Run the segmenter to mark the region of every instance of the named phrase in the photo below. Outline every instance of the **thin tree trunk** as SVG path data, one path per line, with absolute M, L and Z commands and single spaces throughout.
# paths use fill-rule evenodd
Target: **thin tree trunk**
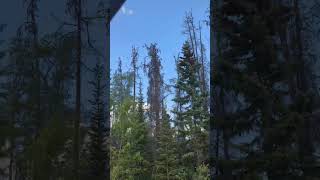
M 199 61 L 198 48 L 198 40 L 196 34 L 196 29 L 194 23 L 194 19 L 192 13 L 191 14 L 191 20 L 190 25 L 191 23 L 191 28 L 193 36 L 194 44 L 194 51 L 196 60 Z
M 75 7 L 75 11 L 77 14 L 77 53 L 76 74 L 76 109 L 75 113 L 76 113 L 74 124 L 74 132 L 73 153 L 73 165 L 74 177 L 72 177 L 76 180 L 79 180 L 79 145 L 80 147 L 79 136 L 80 123 L 81 113 L 81 67 L 82 49 L 81 45 L 82 43 L 82 39 L 81 34 L 82 30 L 81 29 L 81 25 L 82 7 L 81 0 L 76 0 L 78 1 Z
M 39 126 L 41 120 L 41 112 L 40 108 L 41 104 L 40 105 L 41 93 L 41 85 L 40 80 L 41 82 L 40 71 L 40 62 L 38 58 L 36 58 L 37 54 L 38 44 L 38 32 L 36 18 L 36 12 L 37 4 L 36 0 L 32 0 L 31 2 L 30 13 L 32 27 L 33 45 L 33 52 L 35 56 L 34 56 L 36 63 L 36 75 L 37 93 L 37 100 L 36 98 L 37 106 L 37 117 L 36 117 L 39 124 L 37 125 Z M 37 127 L 39 128 L 41 127 Z M 38 132 L 37 133 L 38 135 Z
M 106 125 L 107 133 L 106 131 L 107 141 L 107 152 L 108 154 L 106 158 L 107 158 L 107 162 L 106 172 L 107 176 L 106 180 L 110 180 L 111 179 L 110 174 L 111 176 L 110 169 L 110 25 L 111 17 L 110 10 L 109 8 L 107 13 L 106 20 L 106 40 L 107 44 L 106 55 L 106 77 L 107 75 L 106 87 L 107 91 L 106 96 L 106 102 L 107 100 L 106 107 L 106 118 L 107 120 Z
M 205 68 L 205 60 L 204 58 L 205 54 L 204 56 L 205 51 L 203 45 L 202 39 L 202 35 L 201 28 L 202 30 L 200 23 L 199 24 L 200 46 L 200 53 L 201 73 L 200 80 L 201 84 L 201 88 L 202 94 L 206 94 L 206 96 L 208 92 L 207 89 L 206 79 Z M 207 111 L 208 109 L 209 102 L 208 104 L 208 98 L 206 98 L 204 104 L 204 110 Z
M 188 15 L 186 17 L 186 22 L 185 22 L 187 26 L 187 32 L 186 32 L 189 36 L 191 47 L 194 54 L 193 54 L 195 59 L 197 58 L 195 52 L 195 46 L 194 42 L 195 42 L 192 31 L 190 23 L 191 20 L 188 19 L 192 18 Z
M 214 87 L 213 78 L 213 72 L 214 62 L 213 64 L 214 56 L 214 52 L 213 54 L 214 49 L 213 46 L 215 45 L 214 36 L 215 35 L 213 27 L 214 25 L 214 14 L 213 16 L 214 8 L 214 0 L 210 0 L 210 23 L 209 21 L 210 29 L 210 88 L 210 112 L 209 131 L 209 164 L 210 180 L 214 180 L 214 178 L 217 173 L 217 167 L 215 172 L 215 165 L 214 161 L 215 153 L 214 154 L 215 139 L 214 130 L 215 130 L 213 113 L 214 115 L 214 103 L 213 105 L 214 100 L 213 96 L 214 94 L 213 85 Z
M 138 54 L 137 50 L 134 46 L 132 49 L 132 59 L 133 75 L 133 89 L 134 103 L 136 99 L 136 84 L 137 68 L 137 60 L 138 56 L 137 58 Z

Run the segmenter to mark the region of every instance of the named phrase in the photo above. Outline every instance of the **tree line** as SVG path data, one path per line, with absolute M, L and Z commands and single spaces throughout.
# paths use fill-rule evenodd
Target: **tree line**
M 1 157 L 7 166 L 1 169 L 0 174 L 11 180 L 76 179 L 183 179 L 260 180 L 264 179 L 273 180 L 293 179 L 298 180 L 319 180 L 319 88 L 317 70 L 317 26 L 319 5 L 317 1 L 223 0 L 210 0 L 210 18 L 206 21 L 210 28 L 210 80 L 207 74 L 206 48 L 202 40 L 201 27 L 196 24 L 191 14 L 186 15 L 183 30 L 187 41 L 181 45 L 181 53 L 171 60 L 176 66 L 176 77 L 170 84 L 164 80 L 160 47 L 155 43 L 145 45 L 147 57 L 144 63 L 139 58 L 140 50 L 136 47 L 132 48 L 130 69 L 124 71 L 121 59 L 111 79 L 110 92 L 106 92 L 108 85 L 108 70 L 105 66 L 104 60 L 90 42 L 86 29 L 93 18 L 84 16 L 85 5 L 79 0 L 69 0 L 66 4 L 67 14 L 75 21 L 68 25 L 74 28 L 72 32 L 59 31 L 40 36 L 37 19 L 39 0 L 26 0 L 26 22 L 17 31 L 16 35 L 1 53 L 0 128 Z M 102 59 L 91 71 L 94 77 L 90 83 L 92 90 L 91 106 L 89 122 L 85 123 L 81 97 L 82 70 L 86 67 L 84 57 L 86 52 L 93 52 Z M 167 96 L 171 91 L 174 95 L 172 103 Z M 168 107 L 169 102 L 174 104 L 173 109 Z M 149 80 L 142 84 L 143 77 Z M 6 26 L 0 25 L 0 32 Z M 147 93 L 143 93 L 145 85 Z M 110 93 L 110 99 L 105 98 Z
M 209 92 L 206 50 L 202 35 L 202 23 L 196 23 L 191 12 L 186 13 L 182 34 L 186 41 L 181 45 L 181 53 L 176 57 L 172 57 L 171 62 L 176 65 L 176 77 L 169 82 L 165 82 L 160 47 L 155 43 L 142 46 L 148 56 L 143 62 L 140 57 L 141 51 L 136 47 L 132 47 L 130 69 L 124 70 L 121 59 L 118 60 L 119 65 L 112 75 L 109 88 L 107 75 L 109 74 L 105 57 L 95 46 L 88 31 L 91 24 L 101 17 L 107 17 L 102 1 L 97 8 L 98 15 L 87 18 L 85 3 L 80 0 L 66 0 L 65 11 L 71 22 L 61 22 L 56 31 L 41 33 L 39 23 L 39 0 L 22 0 L 25 9 L 25 22 L 18 28 L 14 37 L 0 44 L 4 47 L 0 54 L 1 61 L 0 114 L 0 159 L 1 165 L 0 178 L 12 180 L 78 179 L 142 179 L 209 179 L 208 154 Z M 88 84 L 92 92 L 89 102 L 85 103 L 83 84 Z M 88 66 L 88 54 L 93 55 L 98 59 L 93 67 Z M 92 74 L 91 81 L 85 82 L 84 69 Z M 169 99 L 168 94 L 174 94 L 173 100 Z M 149 80 L 142 85 L 142 78 Z M 174 108 L 169 108 L 167 104 L 173 104 Z M 0 34 L 5 26 L 1 25 Z M 143 89 L 147 89 L 146 95 Z

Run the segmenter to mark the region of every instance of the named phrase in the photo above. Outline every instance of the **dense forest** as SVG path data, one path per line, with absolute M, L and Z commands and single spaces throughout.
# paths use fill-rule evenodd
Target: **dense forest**
M 21 0 L 25 12 L 24 23 L 19 26 L 13 38 L 0 38 L 0 179 L 17 180 L 78 180 L 82 179 L 103 180 L 296 180 L 320 180 L 320 129 L 319 58 L 319 17 L 320 3 L 316 0 L 211 0 L 206 19 L 195 20 L 191 11 L 186 13 L 181 30 L 186 42 L 176 45 L 180 49 L 179 54 L 169 59 L 175 67 L 175 79 L 166 81 L 161 49 L 157 42 L 131 47 L 129 68 L 124 67 L 123 59 L 111 60 L 118 63 L 116 70 L 110 71 L 110 11 L 101 0 L 97 7 L 95 16 L 88 16 L 86 3 L 82 0 L 65 0 L 65 19 L 51 32 L 39 33 L 39 3 L 46 0 Z M 101 28 L 105 31 L 107 51 L 96 48 L 89 31 L 94 21 L 102 21 Z M 210 48 L 203 41 L 202 28 L 210 28 Z M 0 22 L 0 35 L 10 22 Z M 83 95 L 89 88 L 91 96 L 87 103 Z M 85 82 L 84 69 L 90 72 L 90 80 Z M 94 66 L 90 68 L 88 59 L 96 59 Z M 205 56 L 210 49 L 210 57 Z
M 110 72 L 109 51 L 106 56 L 94 43 L 89 34 L 89 29 L 96 20 L 103 20 L 101 28 L 107 30 L 106 37 L 110 31 L 108 21 L 110 15 L 102 2 L 97 8 L 97 17 L 88 17 L 86 13 L 86 4 L 81 0 L 65 0 L 65 13 L 72 21 L 64 21 L 52 32 L 40 33 L 39 18 L 39 0 L 21 0 L 25 11 L 25 22 L 17 30 L 14 38 L 2 39 L 1 64 L 0 74 L 1 78 L 0 101 L 0 179 L 17 180 L 42 180 L 49 179 L 56 180 L 87 179 L 102 180 L 113 179 L 117 180 L 180 179 L 209 180 L 208 140 L 209 120 L 209 71 L 205 45 L 202 32 L 203 25 L 208 29 L 210 25 L 202 22 L 209 22 L 209 10 L 202 13 L 207 14 L 207 19 L 195 20 L 191 11 L 186 12 L 185 17 L 181 17 L 181 34 L 185 39 L 185 43 L 176 45 L 180 50 L 179 55 L 170 59 L 172 65 L 176 66 L 176 78 L 165 81 L 161 53 L 161 48 L 156 42 L 138 47 L 134 46 L 130 53 L 130 68 L 124 68 L 122 59 L 111 60 L 118 63 L 118 68 Z M 85 82 L 84 68 L 91 73 L 90 80 Z M 87 103 L 83 95 L 89 88 L 90 92 L 90 99 Z M 87 64 L 95 58 L 93 69 Z M 0 30 L 5 30 L 5 23 Z
M 298 179 L 313 180 L 320 179 L 319 148 L 319 86 L 318 75 L 319 59 L 318 38 L 319 1 L 299 0 L 278 1 L 266 0 L 243 0 L 239 1 L 227 0 L 211 0 L 211 6 L 211 79 L 210 84 L 211 88 L 210 145 L 210 170 L 211 178 L 227 180 L 236 179 L 256 180 L 260 179 L 277 180 Z

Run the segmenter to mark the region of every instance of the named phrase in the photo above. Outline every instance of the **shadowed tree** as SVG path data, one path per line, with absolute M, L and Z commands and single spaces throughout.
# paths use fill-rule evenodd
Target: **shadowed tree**
M 104 79 L 103 66 L 98 63 L 94 69 L 95 80 L 89 83 L 94 87 L 93 94 L 93 98 L 90 102 L 92 106 L 90 128 L 89 135 L 90 139 L 89 152 L 89 163 L 90 173 L 89 178 L 95 180 L 102 180 L 106 179 L 106 177 L 111 175 L 107 171 L 107 158 L 108 154 L 107 145 L 106 141 L 107 141 L 106 127 L 105 106 L 104 98 L 105 88 Z
M 148 52 L 148 56 L 150 60 L 146 65 L 145 63 L 145 70 L 147 74 L 149 80 L 147 101 L 150 106 L 148 113 L 149 117 L 150 120 L 152 124 L 152 128 L 154 129 L 154 136 L 156 137 L 158 134 L 160 125 L 161 113 L 161 102 L 163 91 L 163 78 L 161 72 L 162 65 L 161 64 L 161 60 L 159 56 L 160 51 L 157 46 L 157 44 L 150 44 L 150 46 L 146 46 Z
M 82 17 L 82 0 L 68 0 L 67 3 L 67 12 L 75 19 L 76 25 L 76 40 L 75 42 L 77 46 L 76 49 L 76 96 L 75 111 L 74 128 L 73 149 L 73 168 L 74 174 L 73 179 L 75 180 L 79 180 L 79 158 L 80 146 L 79 133 L 81 117 L 81 75 L 82 53 L 82 24 L 83 26 Z

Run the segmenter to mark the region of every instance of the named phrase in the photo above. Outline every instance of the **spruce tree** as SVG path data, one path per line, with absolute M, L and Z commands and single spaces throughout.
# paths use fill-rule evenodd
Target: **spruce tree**
M 117 119 L 118 114 L 118 110 L 122 104 L 124 102 L 128 100 L 133 98 L 131 94 L 131 91 L 133 87 L 133 79 L 130 72 L 124 72 L 123 69 L 122 61 L 119 57 L 118 66 L 118 67 L 114 74 L 112 78 L 110 94 L 111 94 L 110 99 L 111 97 L 111 107 L 114 118 Z
M 195 168 L 206 160 L 207 156 L 207 152 L 204 150 L 207 145 L 207 134 L 206 132 L 208 120 L 208 112 L 204 109 L 203 102 L 205 100 L 205 96 L 201 92 L 201 85 L 198 80 L 198 72 L 200 65 L 195 59 L 189 43 L 190 42 L 185 42 L 182 49 L 182 56 L 177 63 L 178 79 L 175 86 L 177 92 L 179 93 L 174 100 L 180 107 L 174 111 L 180 122 L 177 122 L 178 130 L 178 137 L 179 135 L 182 150 L 181 153 L 182 162 L 185 166 L 186 164 L 187 172 L 194 172 Z
M 167 114 L 165 109 L 163 109 L 162 112 L 162 120 L 159 135 L 157 139 L 157 146 L 156 153 L 157 155 L 155 159 L 155 170 L 153 175 L 154 179 L 165 180 L 176 180 L 180 179 L 179 172 L 180 174 L 180 166 L 177 158 L 178 152 L 176 140 L 174 134 L 175 132 L 173 128 L 171 127 L 170 122 L 170 116 Z
M 106 179 L 107 174 L 106 170 L 108 165 L 107 158 L 109 154 L 108 149 L 106 142 L 108 137 L 106 136 L 107 132 L 106 126 L 105 107 L 104 97 L 105 87 L 103 83 L 104 78 L 103 69 L 102 65 L 97 64 L 94 70 L 95 76 L 95 80 L 89 83 L 94 87 L 93 94 L 93 98 L 90 102 L 92 106 L 92 112 L 90 125 L 89 138 L 90 136 L 89 157 L 90 155 L 89 162 L 90 174 L 89 176 L 91 179 L 100 180 Z
M 150 60 L 149 63 L 144 64 L 145 68 L 149 81 L 147 96 L 147 101 L 150 107 L 147 113 L 152 125 L 154 136 L 158 136 L 157 135 L 159 131 L 161 116 L 161 103 L 163 92 L 163 78 L 161 72 L 162 67 L 161 63 L 161 59 L 159 55 L 160 51 L 156 44 L 150 44 L 150 46 L 146 46 L 148 52 L 148 56 Z
M 148 178 L 148 171 L 149 167 L 148 162 L 145 158 L 145 152 L 146 134 L 146 125 L 144 122 L 140 122 L 137 117 L 138 117 L 137 113 L 132 111 L 135 103 L 131 99 L 127 99 L 122 104 L 119 109 L 120 113 L 117 119 L 115 119 L 112 128 L 112 136 L 113 140 L 112 153 L 112 179 L 139 179 Z
M 301 159 L 301 148 L 296 147 L 302 142 L 308 142 L 305 132 L 309 120 L 303 118 L 310 110 L 310 97 L 304 98 L 295 95 L 296 87 L 295 77 L 302 71 L 303 66 L 298 66 L 292 59 L 287 39 L 289 33 L 288 29 L 292 11 L 292 7 L 289 3 L 266 1 L 245 1 L 237 2 L 230 0 L 224 0 L 217 9 L 214 23 L 218 28 L 214 46 L 219 58 L 213 63 L 215 71 L 212 75 L 212 85 L 217 91 L 212 92 L 213 99 L 215 112 L 214 123 L 221 131 L 222 144 L 218 144 L 223 151 L 217 158 L 219 179 L 229 179 L 235 176 L 245 179 L 256 179 L 266 177 L 270 179 L 278 179 L 307 178 L 308 170 L 304 169 L 305 165 Z M 242 138 L 248 138 L 244 141 L 240 142 Z M 313 166 L 311 161 L 308 165 Z
M 150 179 L 151 173 L 150 159 L 151 159 L 150 149 L 148 147 L 150 144 L 150 140 L 148 134 L 148 128 L 145 117 L 144 107 L 144 103 L 142 91 L 142 86 L 140 82 L 140 88 L 139 93 L 138 102 L 134 102 L 131 93 L 121 94 L 115 94 L 114 99 L 119 99 L 119 95 L 123 97 L 122 102 L 116 102 L 119 104 L 116 109 L 113 109 L 113 113 L 118 115 L 113 117 L 112 136 L 112 179 Z M 127 92 L 130 92 L 126 90 L 132 89 L 131 77 L 129 72 L 122 72 L 122 83 L 116 82 L 114 81 L 119 81 L 119 79 L 113 79 L 113 84 L 122 84 L 124 90 Z
M 145 107 L 144 100 L 142 90 L 142 84 L 141 79 L 139 85 L 139 90 L 138 105 L 137 109 L 138 117 L 139 122 L 145 122 L 145 118 L 144 105 Z

